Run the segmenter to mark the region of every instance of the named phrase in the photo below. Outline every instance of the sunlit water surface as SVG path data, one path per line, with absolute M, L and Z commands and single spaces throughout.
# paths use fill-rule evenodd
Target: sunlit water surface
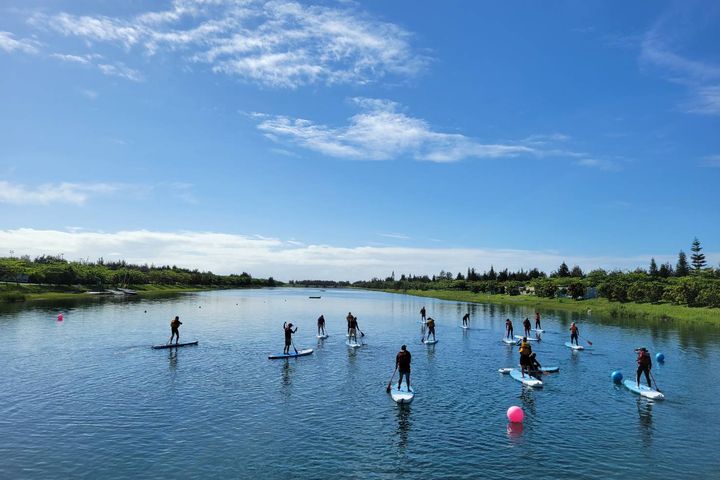
M 651 475 L 658 478 L 718 478 L 720 333 L 717 328 L 683 327 L 663 323 L 647 326 L 619 320 L 609 323 L 587 316 L 543 311 L 544 337 L 534 347 L 542 364 L 560 366 L 560 373 L 546 376 L 543 390 L 531 390 L 496 370 L 518 363 L 516 349 L 501 344 L 505 317 L 512 317 L 518 331 L 522 319 L 533 311 L 352 290 L 269 289 L 210 292 L 162 299 L 16 307 L 0 309 L 0 478 L 497 478 L 501 479 L 614 478 Z M 634 374 L 634 347 L 642 345 L 666 355 L 666 363 L 652 369 L 667 399 L 661 403 L 642 399 L 609 381 L 611 371 L 621 368 L 627 377 Z M 413 355 L 412 378 L 417 397 L 410 406 L 397 406 L 385 392 L 400 344 L 406 343 Z M 267 359 L 268 354 L 282 351 L 284 320 L 297 324 L 296 347 L 316 349 L 313 355 L 288 361 Z M 151 350 L 150 345 L 167 341 L 170 318 L 180 314 L 182 340 L 200 340 L 199 346 L 172 350 Z M 367 345 L 354 351 L 345 346 L 345 317 L 350 310 L 356 315 Z M 438 345 L 422 346 L 418 310 L 424 305 L 437 322 Z M 595 347 L 575 353 L 564 346 L 570 321 L 580 321 L 581 335 Z M 522 407 L 527 415 L 523 426 L 509 426 L 505 413 L 512 404 Z M 316 317 L 324 313 L 330 336 L 325 342 L 316 340 Z M 472 316 L 470 331 L 460 329 L 460 317 L 469 310 Z M 64 321 L 56 322 L 57 313 L 64 312 Z

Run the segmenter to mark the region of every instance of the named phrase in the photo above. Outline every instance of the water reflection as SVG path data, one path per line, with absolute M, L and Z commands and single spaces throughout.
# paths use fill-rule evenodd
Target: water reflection
M 398 447 L 401 452 L 404 452 L 408 445 L 408 439 L 411 426 L 411 420 L 410 416 L 411 410 L 411 406 L 409 405 L 398 405 L 397 412 L 397 419 L 398 425 L 396 430 L 396 434 L 398 438 Z
M 536 406 L 533 389 L 529 387 L 523 385 L 519 398 L 523 405 L 526 413 L 529 412 L 534 416 L 536 413 Z
M 638 427 L 639 425 L 640 436 L 644 446 L 647 447 L 652 447 L 652 439 L 653 421 L 652 416 L 653 402 L 639 397 L 636 401 L 639 420 Z
M 168 357 L 170 370 L 174 372 L 177 368 L 177 364 L 178 350 L 177 348 L 170 348 L 169 351 Z
M 506 429 L 508 437 L 512 442 L 513 444 L 518 445 L 522 445 L 522 437 L 524 426 L 523 428 L 523 423 L 515 423 L 509 422 Z

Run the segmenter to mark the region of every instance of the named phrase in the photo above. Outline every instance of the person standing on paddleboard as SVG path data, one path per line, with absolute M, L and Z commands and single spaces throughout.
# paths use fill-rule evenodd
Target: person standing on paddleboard
M 427 338 L 428 342 L 431 334 L 432 334 L 433 338 L 433 340 L 436 340 L 435 333 L 435 320 L 430 317 L 427 318 L 427 323 L 426 325 L 428 330 L 427 333 Z
M 524 336 L 530 336 L 531 328 L 531 321 L 530 323 L 529 318 L 526 317 L 526 318 L 523 322 L 524 332 Z
M 325 335 L 325 322 L 324 315 L 322 315 L 317 319 L 318 335 Z
M 292 323 L 287 324 L 284 322 L 283 326 L 285 338 L 285 343 L 283 351 L 284 354 L 289 354 L 289 349 L 292 343 L 292 336 L 297 330 L 297 326 L 294 330 L 292 329 L 293 325 Z
M 358 328 L 357 317 L 352 317 L 354 316 L 349 315 L 350 319 L 348 324 L 349 330 L 349 336 L 348 341 L 352 342 L 357 343 L 357 333 L 356 333 Z
M 467 327 L 468 326 L 468 322 L 471 314 L 467 313 L 462 317 L 462 322 L 463 327 Z
M 540 330 L 541 328 L 540 316 L 539 312 L 535 312 L 535 328 L 536 330 Z
M 647 383 L 649 388 L 652 388 L 651 380 L 650 375 L 650 371 L 652 367 L 652 363 L 650 353 L 645 347 L 641 347 L 634 350 L 638 353 L 637 362 L 638 366 L 636 378 L 638 389 L 640 386 L 640 382 L 641 374 L 644 373 Z
M 506 338 L 513 339 L 514 337 L 514 331 L 512 321 L 508 318 L 505 323 L 506 329 Z
M 522 342 L 519 348 L 521 373 L 523 378 L 527 369 L 529 375 L 531 367 L 531 363 L 530 356 L 532 354 L 532 350 L 531 346 L 526 337 L 523 337 Z
M 399 375 L 398 390 L 400 390 L 402 382 L 403 376 L 405 377 L 407 386 L 409 392 L 410 388 L 410 374 L 411 354 L 407 349 L 406 345 L 402 345 L 400 352 L 396 356 L 396 367 L 399 371 Z
M 424 323 L 426 319 L 426 310 L 424 306 L 423 306 L 420 311 L 421 319 Z
M 172 343 L 173 338 L 176 338 L 175 344 L 179 343 L 179 326 L 183 324 L 179 321 L 179 316 L 176 316 L 170 323 L 171 331 L 171 335 L 170 339 L 167 343 Z
M 571 334 L 570 339 L 570 343 L 579 346 L 579 330 L 575 322 L 572 322 L 569 330 L 570 330 Z

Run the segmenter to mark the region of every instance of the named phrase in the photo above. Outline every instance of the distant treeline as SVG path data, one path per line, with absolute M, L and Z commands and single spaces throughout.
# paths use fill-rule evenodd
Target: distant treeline
M 328 288 L 338 288 L 347 287 L 351 286 L 351 282 L 347 281 L 318 280 L 292 280 L 288 282 L 288 286 L 299 287 L 305 287 Z
M 111 287 L 154 284 L 189 286 L 245 287 L 275 286 L 279 283 L 271 277 L 267 279 L 254 278 L 248 273 L 225 275 L 217 275 L 207 271 L 192 270 L 173 266 L 135 265 L 121 261 L 107 262 L 101 258 L 95 262 L 69 261 L 57 256 L 42 256 L 32 259 L 28 256 L 0 258 L 0 281 L 60 285 L 80 285 L 100 289 Z
M 652 258 L 647 269 L 639 268 L 632 272 L 595 270 L 586 273 L 578 266 L 569 268 L 564 261 L 555 272 L 548 274 L 537 269 L 513 272 L 506 269 L 498 272 L 493 267 L 482 273 L 477 273 L 474 268 L 469 268 L 465 274 L 442 271 L 437 275 L 427 276 L 402 275 L 397 279 L 394 273 L 385 279 L 374 278 L 370 281 L 354 282 L 353 287 L 400 290 L 428 290 L 439 289 L 472 291 L 478 293 L 516 295 L 530 294 L 548 298 L 563 297 L 578 299 L 601 297 L 617 302 L 666 303 L 696 307 L 720 307 L 720 268 L 708 267 L 699 241 L 695 239 L 691 248 L 692 253 L 690 264 L 684 251 L 679 252 L 677 263 L 674 267 L 668 262 L 659 266 Z

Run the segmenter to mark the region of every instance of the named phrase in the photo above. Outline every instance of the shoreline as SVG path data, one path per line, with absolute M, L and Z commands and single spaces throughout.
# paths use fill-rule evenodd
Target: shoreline
M 378 291 L 446 300 L 476 303 L 507 305 L 521 307 L 563 310 L 571 312 L 591 313 L 603 317 L 654 320 L 670 320 L 688 323 L 707 323 L 720 325 L 720 309 L 701 307 L 691 307 L 663 304 L 650 304 L 610 302 L 606 299 L 575 300 L 567 298 L 546 298 L 527 295 L 512 296 L 508 295 L 476 293 L 465 291 L 437 290 L 396 290 L 382 289 Z
M 4 290 L 0 288 L 0 305 L 20 304 L 53 300 L 98 299 L 149 297 L 157 295 L 228 289 L 224 287 L 200 286 L 143 285 L 139 286 L 131 286 L 127 289 L 134 291 L 134 294 L 118 295 L 107 293 L 92 293 L 88 290 L 82 290 L 72 287 L 65 287 L 34 285 L 13 285 L 12 289 Z

